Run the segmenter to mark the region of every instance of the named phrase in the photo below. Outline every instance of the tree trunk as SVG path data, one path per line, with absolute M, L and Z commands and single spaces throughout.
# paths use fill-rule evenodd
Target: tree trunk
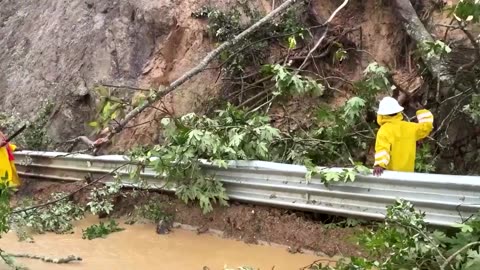
M 418 16 L 410 1 L 411 0 L 392 0 L 394 11 L 400 20 L 406 32 L 417 44 L 421 44 L 427 41 L 434 42 L 434 40 L 430 33 L 428 32 Z M 443 96 L 447 95 L 449 90 L 453 85 L 455 80 L 453 75 L 449 71 L 445 60 L 437 56 L 428 57 L 425 53 L 421 57 L 432 75 L 441 82 L 440 91 Z

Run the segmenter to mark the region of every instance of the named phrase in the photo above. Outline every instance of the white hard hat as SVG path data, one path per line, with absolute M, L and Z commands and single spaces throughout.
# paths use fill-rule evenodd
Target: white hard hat
M 400 106 L 397 100 L 391 97 L 384 97 L 380 102 L 378 111 L 377 112 L 378 115 L 389 115 L 398 113 L 403 111 L 405 109 L 401 106 Z

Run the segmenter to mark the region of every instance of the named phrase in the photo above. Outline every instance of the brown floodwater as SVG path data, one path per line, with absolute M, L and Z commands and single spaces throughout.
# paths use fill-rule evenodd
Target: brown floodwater
M 199 235 L 195 232 L 183 229 L 175 229 L 172 233 L 165 235 L 157 235 L 153 224 L 143 224 L 127 225 L 120 223 L 125 230 L 111 234 L 103 239 L 86 240 L 82 239 L 81 229 L 98 222 L 93 218 L 88 218 L 77 223 L 73 234 L 66 234 L 62 235 L 52 234 L 34 235 L 34 243 L 18 242 L 15 234 L 11 232 L 5 235 L 0 241 L 0 247 L 10 253 L 27 253 L 33 255 L 47 256 L 56 258 L 74 255 L 81 257 L 83 261 L 60 265 L 53 264 L 31 259 L 15 259 L 18 263 L 32 270 L 81 269 L 149 269 L 202 270 L 205 265 L 212 270 L 223 270 L 225 266 L 232 268 L 243 266 L 249 266 L 263 270 L 289 270 L 298 269 L 322 258 L 311 254 L 291 254 L 283 246 L 250 245 L 240 241 L 222 238 L 212 234 L 203 234 Z M 0 269 L 8 269 L 4 266 L 0 265 Z M 332 261 L 325 257 L 325 262 Z

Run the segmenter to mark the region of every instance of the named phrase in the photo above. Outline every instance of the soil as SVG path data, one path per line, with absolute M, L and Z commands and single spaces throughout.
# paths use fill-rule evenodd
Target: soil
M 175 222 L 196 227 L 199 234 L 209 230 L 222 231 L 224 237 L 241 240 L 247 243 L 257 244 L 263 242 L 287 245 L 290 252 L 295 253 L 304 250 L 313 251 L 320 255 L 337 256 L 357 256 L 364 255 L 361 249 L 355 242 L 355 234 L 361 231 L 361 227 L 345 228 L 338 226 L 326 226 L 322 221 L 325 217 L 321 215 L 269 207 L 232 202 L 229 207 L 214 207 L 214 211 L 204 215 L 197 204 L 185 204 L 172 195 L 155 192 L 142 192 L 142 196 L 133 196 L 133 190 L 126 190 L 116 199 L 113 217 L 129 217 L 133 212 L 135 207 L 143 204 L 150 200 L 160 201 L 166 212 L 172 214 Z M 83 183 L 63 183 L 32 180 L 26 179 L 21 188 L 16 194 L 14 201 L 25 197 L 29 197 L 40 202 L 47 201 L 51 193 L 58 192 L 70 193 L 85 184 Z M 89 187 L 73 195 L 72 199 L 79 203 L 85 203 L 88 197 Z

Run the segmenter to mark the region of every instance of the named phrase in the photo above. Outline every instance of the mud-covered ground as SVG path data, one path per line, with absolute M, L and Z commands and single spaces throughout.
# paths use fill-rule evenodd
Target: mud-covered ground
M 338 226 L 325 226 L 323 222 L 332 220 L 322 215 L 269 207 L 246 204 L 235 202 L 231 202 L 229 207 L 215 207 L 214 212 L 204 215 L 197 204 L 185 204 L 172 195 L 155 192 L 143 192 L 142 196 L 132 197 L 132 190 L 126 190 L 116 199 L 114 217 L 126 217 L 132 213 L 135 206 L 139 206 L 152 199 L 161 203 L 165 211 L 173 215 L 176 222 L 197 227 L 199 233 L 211 230 L 222 231 L 225 237 L 242 240 L 248 243 L 257 243 L 261 241 L 289 246 L 290 252 L 302 252 L 302 250 L 309 250 L 314 251 L 321 255 L 336 256 L 357 256 L 363 253 L 356 243 L 355 234 L 361 231 L 361 227 L 345 228 Z M 26 179 L 17 194 L 14 201 L 24 197 L 31 197 L 42 202 L 48 200 L 51 193 L 58 192 L 70 193 L 81 187 L 85 183 L 66 183 L 35 181 Z M 89 188 L 73 195 L 73 199 L 80 203 L 85 203 L 88 196 Z

